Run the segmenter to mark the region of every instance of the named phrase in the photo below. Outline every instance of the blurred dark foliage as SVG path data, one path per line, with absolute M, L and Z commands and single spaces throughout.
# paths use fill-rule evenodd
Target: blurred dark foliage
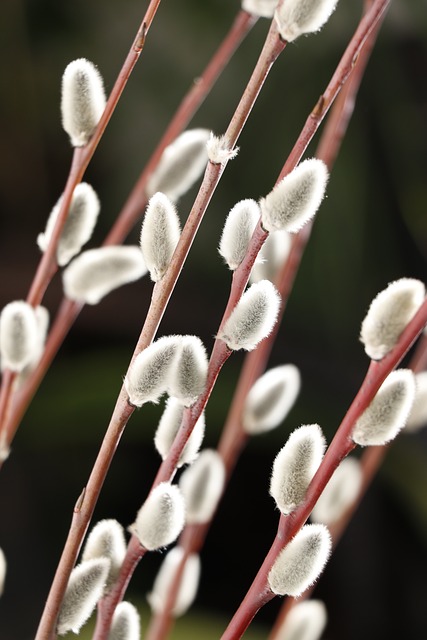
M 394 0 L 361 88 L 356 109 L 289 303 L 271 365 L 292 361 L 302 369 L 302 395 L 283 429 L 252 442 L 239 465 L 203 553 L 203 579 L 196 608 L 228 618 L 241 600 L 273 538 L 278 517 L 267 491 L 272 459 L 292 429 L 302 423 L 319 422 L 330 439 L 363 378 L 368 362 L 358 341 L 359 326 L 372 297 L 394 279 L 405 276 L 426 280 L 427 210 L 427 5 L 425 0 Z M 86 482 L 149 303 L 151 285 L 147 279 L 113 293 L 98 306 L 83 311 L 27 414 L 0 479 L 0 543 L 9 561 L 6 591 L 0 603 L 0 637 L 4 640 L 27 640 L 33 636 L 65 537 L 74 503 Z M 39 254 L 35 239 L 62 190 L 72 154 L 59 120 L 60 77 L 69 60 L 85 56 L 98 65 L 110 91 L 147 4 L 133 0 L 3 0 L 0 7 L 0 142 L 0 233 L 1 305 L 25 297 Z M 325 600 L 331 616 L 325 639 L 423 638 L 427 627 L 425 575 L 427 538 L 427 436 L 400 437 L 322 577 L 317 592 Z M 161 327 L 161 333 L 196 333 L 210 349 L 226 300 L 230 278 L 216 251 L 227 210 L 240 198 L 263 196 L 270 190 L 306 118 L 329 79 L 356 24 L 362 3 L 343 0 L 324 31 L 289 46 L 274 68 L 241 137 L 239 158 L 231 163 L 213 199 Z M 146 43 L 146 47 L 86 176 L 102 200 L 102 215 L 91 246 L 100 244 L 182 96 L 204 67 L 239 7 L 236 0 L 184 0 L 162 3 Z M 151 440 L 162 407 L 148 407 L 132 417 L 96 510 L 96 519 L 111 517 L 130 525 L 151 484 L 159 461 Z M 269 25 L 260 20 L 191 124 L 223 132 L 249 77 Z M 207 410 L 207 446 L 215 446 L 242 359 L 238 354 L 226 366 Z M 158 558 L 144 561 L 133 580 L 131 593 L 139 597 L 150 589 Z M 45 301 L 53 316 L 61 296 L 60 277 L 49 290 Z M 280 604 L 277 600 L 260 613 L 259 619 L 270 625 Z M 184 221 L 196 190 L 180 200 L 179 211 Z M 140 231 L 136 228 L 128 241 L 136 242 Z M 315 140 L 307 155 L 315 153 Z

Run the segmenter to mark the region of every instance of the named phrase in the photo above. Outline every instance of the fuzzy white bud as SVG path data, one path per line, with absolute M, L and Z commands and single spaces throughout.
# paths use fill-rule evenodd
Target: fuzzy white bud
M 34 308 L 24 301 L 15 301 L 6 305 L 3 309 L 0 316 L 0 343 L 1 365 L 3 370 L 7 368 L 15 372 L 21 372 L 32 362 L 39 348 L 39 332 L 37 318 Z
M 23 383 L 31 371 L 33 371 L 39 362 L 43 354 L 49 325 L 49 312 L 44 306 L 35 307 L 35 313 L 37 325 L 37 340 L 34 345 L 33 354 L 31 360 L 27 365 L 20 373 L 18 380 L 19 385 Z
M 284 229 L 290 233 L 297 233 L 316 213 L 324 196 L 328 177 L 328 172 L 325 164 L 321 160 L 314 158 L 303 161 L 290 173 L 281 180 L 265 198 L 261 199 L 260 204 L 263 228 L 270 232 Z
M 300 376 L 298 368 L 290 364 L 276 367 L 263 374 L 254 384 L 248 394 L 243 408 L 242 423 L 245 432 L 252 435 L 265 432 L 275 428 L 284 420 L 294 404 L 300 389 Z
M 83 561 L 91 560 L 95 558 L 108 558 L 110 561 L 110 568 L 106 583 L 107 589 L 109 589 L 117 577 L 126 553 L 126 542 L 123 528 L 117 520 L 107 519 L 98 522 L 91 531 L 87 539 L 82 556 Z
M 175 485 L 164 482 L 154 488 L 149 495 L 147 499 L 138 512 L 135 524 L 135 528 L 136 534 L 142 545 L 149 551 L 158 549 L 169 545 L 174 542 L 183 529 L 185 521 L 185 503 L 180 489 Z
M 268 575 L 268 581 L 271 591 L 277 595 L 288 595 L 296 598 L 303 593 L 308 587 L 314 583 L 322 571 L 328 559 L 331 549 L 331 539 L 328 529 L 322 524 L 310 524 L 303 527 L 278 555 Z
M 391 351 L 398 341 L 401 334 L 423 303 L 425 296 L 425 288 L 423 283 L 415 279 L 403 278 L 391 283 L 373 299 L 366 316 L 362 323 L 360 339 L 364 345 L 365 351 L 369 357 L 375 360 L 381 359 Z
M 57 631 L 58 635 L 64 635 L 69 631 L 77 634 L 88 619 L 92 613 L 98 601 L 102 596 L 109 569 L 110 561 L 105 558 L 99 558 L 84 562 L 74 568 L 71 574 L 58 618 Z
M 197 399 L 204 389 L 206 382 L 208 366 L 208 360 L 206 351 L 201 341 L 198 337 L 189 335 L 183 335 L 169 376 L 168 390 L 170 395 L 176 398 L 186 406 L 191 406 Z
M 135 359 L 130 366 L 124 381 L 124 385 L 128 394 L 130 402 L 134 405 L 139 407 L 146 402 L 150 402 L 157 403 L 160 397 L 167 389 L 168 385 L 169 373 L 181 341 L 181 336 L 165 336 L 155 341 L 141 352 Z
M 105 108 L 106 101 L 102 78 L 96 67 L 88 60 L 83 58 L 72 61 L 66 68 L 62 78 L 62 92 L 61 103 L 62 123 L 64 130 L 69 134 L 72 146 L 78 147 L 86 145 L 90 139 L 102 115 Z
M 3 551 L 0 547 L 0 596 L 2 595 L 4 590 L 4 586 L 7 569 L 7 564 L 5 556 Z
M 222 493 L 225 480 L 225 471 L 224 464 L 220 455 L 214 450 L 206 449 L 200 453 L 194 464 L 187 468 L 181 476 L 179 485 L 183 494 L 186 503 L 187 519 L 187 524 L 199 524 L 207 522 L 211 519 Z
M 302 426 L 291 433 L 286 444 L 279 452 L 274 461 L 270 485 L 270 494 L 274 499 L 281 512 L 286 515 L 295 510 L 303 501 L 308 487 L 322 460 L 326 444 L 321 428 L 316 424 Z
M 151 198 L 147 207 L 141 230 L 140 240 L 140 244 L 143 256 L 151 277 L 152 281 L 157 282 L 163 277 L 169 265 L 180 236 L 180 225 L 178 216 L 175 207 L 168 197 L 162 193 L 158 192 Z
M 307 600 L 295 604 L 289 611 L 282 626 L 278 632 L 277 640 L 320 640 L 322 634 L 327 622 L 327 613 L 326 608 L 323 602 L 319 600 Z
M 427 371 L 423 371 L 415 375 L 416 387 L 415 399 L 404 431 L 414 433 L 427 425 Z
M 356 499 L 359 493 L 363 479 L 361 466 L 359 462 L 356 458 L 349 457 L 344 459 L 339 465 L 331 477 L 313 509 L 311 516 L 312 521 L 322 523 L 328 525 L 337 521 L 353 503 Z
M 251 14 L 256 16 L 268 18 L 272 18 L 274 14 L 276 7 L 278 3 L 278 0 L 242 0 L 242 9 L 247 12 Z
M 136 246 L 106 246 L 100 248 L 89 250 L 82 253 L 70 263 L 63 273 L 63 283 L 65 295 L 70 299 L 79 302 L 90 304 L 97 304 L 102 298 L 115 289 L 140 278 L 148 272 L 140 249 Z
M 123 601 L 117 605 L 113 617 L 110 631 L 108 636 L 108 640 L 140 640 L 140 618 L 137 610 L 130 602 Z
M 289 254 L 291 243 L 291 235 L 286 231 L 280 230 L 269 234 L 265 242 L 260 251 L 252 269 L 250 280 L 252 282 L 257 282 L 263 279 L 274 281 L 277 275 L 278 271 L 283 265 Z
M 194 183 L 198 180 L 206 166 L 208 159 L 206 145 L 210 135 L 209 130 L 199 128 L 186 131 L 181 134 L 165 149 L 157 166 L 154 170 L 147 183 L 146 192 L 149 197 L 159 191 L 168 196 L 172 201 L 176 201 L 191 188 Z
M 152 592 L 147 595 L 147 599 L 153 613 L 160 614 L 163 612 L 168 593 L 179 565 L 181 564 L 183 556 L 183 549 L 177 546 L 167 553 L 155 579 Z M 180 584 L 172 612 L 174 617 L 178 617 L 184 614 L 191 606 L 196 596 L 200 577 L 200 557 L 196 554 L 190 554 L 186 560 L 182 575 Z
M 283 39 L 290 42 L 302 35 L 318 31 L 328 21 L 336 6 L 338 0 L 286 0 L 279 5 L 275 13 L 275 19 L 280 33 Z
M 280 296 L 273 284 L 265 279 L 250 286 L 242 296 L 225 323 L 217 337 L 225 342 L 229 349 L 234 350 L 244 349 L 250 351 L 254 349 L 258 343 L 269 335 L 275 325 L 280 305 Z
M 60 236 L 56 252 L 58 265 L 65 266 L 74 256 L 78 254 L 91 237 L 97 220 L 100 209 L 100 203 L 97 194 L 89 184 L 85 183 L 81 183 L 75 187 L 67 218 Z M 46 228 L 44 232 L 39 234 L 37 238 L 37 243 L 41 251 L 45 252 L 49 244 L 60 210 L 63 196 L 61 196 L 52 210 L 47 222 Z
M 180 427 L 184 411 L 184 405 L 174 398 L 169 398 L 166 405 L 155 434 L 154 443 L 156 448 L 164 461 L 168 455 Z M 195 426 L 182 452 L 177 465 L 178 468 L 186 464 L 192 464 L 197 458 L 203 439 L 205 431 L 205 420 L 204 413 L 202 413 Z
M 381 386 L 373 400 L 357 421 L 352 434 L 353 441 L 362 446 L 374 446 L 383 445 L 394 439 L 399 432 L 405 425 L 411 410 L 415 396 L 415 381 L 414 374 L 409 369 L 399 369 L 390 373 Z
M 235 270 L 243 260 L 245 256 L 253 233 L 260 216 L 260 210 L 258 204 L 253 200 L 247 199 L 239 202 L 231 209 L 225 223 L 222 234 L 219 247 L 219 252 L 231 270 Z
M 231 150 L 227 145 L 224 136 L 218 137 L 211 133 L 207 145 L 208 159 L 214 164 L 223 164 L 236 157 L 239 151 L 238 146 Z

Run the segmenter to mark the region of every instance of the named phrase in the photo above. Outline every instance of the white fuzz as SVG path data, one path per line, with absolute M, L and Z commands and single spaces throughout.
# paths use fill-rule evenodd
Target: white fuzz
M 7 568 L 7 564 L 5 556 L 3 551 L 0 547 L 0 597 L 3 593 L 6 574 Z
M 165 149 L 157 166 L 148 180 L 146 190 L 148 197 L 159 191 L 168 196 L 172 201 L 176 201 L 191 188 L 194 183 L 198 180 L 206 166 L 208 159 L 206 145 L 210 135 L 209 130 L 199 128 L 186 131 L 180 135 Z
M 238 147 L 231 149 L 228 148 L 225 142 L 224 136 L 218 137 L 211 133 L 207 145 L 208 159 L 214 164 L 223 164 L 236 157 L 238 153 Z
M 98 601 L 102 596 L 109 569 L 110 561 L 104 557 L 83 562 L 74 568 L 71 574 L 58 618 L 57 631 L 58 635 L 64 635 L 69 631 L 77 634 L 88 619 L 92 613 Z
M 294 605 L 288 613 L 282 626 L 278 632 L 277 640 L 320 640 L 322 634 L 327 622 L 327 613 L 326 608 L 323 602 L 319 600 L 306 600 Z
M 263 374 L 254 384 L 248 394 L 243 408 L 242 424 L 245 432 L 252 435 L 265 432 L 275 428 L 284 420 L 294 404 L 300 389 L 300 376 L 298 368 L 290 364 L 276 367 Z
M 234 350 L 244 349 L 250 351 L 254 349 L 258 343 L 269 335 L 275 325 L 280 305 L 280 296 L 273 284 L 265 279 L 250 286 L 242 296 L 225 323 L 217 337 L 225 342 L 229 349 Z
M 78 147 L 86 145 L 91 137 L 103 113 L 106 101 L 102 78 L 95 66 L 88 60 L 82 58 L 73 61 L 66 67 L 62 79 L 62 97 L 61 101 L 62 123 L 64 129 L 70 137 L 72 146 Z
M 79 302 L 90 304 L 96 304 L 106 295 L 115 289 L 125 284 L 135 281 L 147 273 L 147 269 L 140 249 L 136 246 L 107 246 L 86 251 L 73 260 L 63 273 L 63 283 L 65 295 L 70 299 Z
M 123 601 L 117 605 L 113 617 L 110 632 L 109 630 L 108 640 L 140 640 L 140 618 L 137 610 L 130 602 Z
M 424 283 L 415 279 L 403 278 L 391 283 L 373 299 L 366 316 L 362 323 L 360 339 L 364 345 L 366 354 L 374 360 L 382 359 L 396 344 L 401 334 L 424 301 L 425 293 Z
M 350 457 L 343 459 L 333 474 L 319 498 L 312 512 L 311 517 L 312 521 L 322 523 L 328 525 L 337 521 L 352 504 L 357 497 L 359 493 L 362 481 L 362 470 L 359 461 L 355 458 Z
M 100 209 L 100 203 L 97 194 L 89 184 L 85 183 L 81 183 L 75 187 L 67 218 L 60 237 L 57 248 L 57 261 L 59 266 L 65 266 L 74 256 L 78 254 L 91 237 L 97 220 Z M 40 233 L 37 238 L 37 243 L 41 251 L 45 252 L 49 244 L 59 213 L 62 201 L 62 195 L 50 213 L 44 233 Z
M 181 341 L 181 336 L 165 336 L 155 341 L 141 352 L 138 355 L 129 367 L 124 383 L 130 402 L 134 405 L 139 407 L 146 402 L 150 402 L 157 403 L 161 395 L 167 390 L 169 373 Z
M 165 557 L 158 573 L 155 579 L 152 592 L 147 595 L 147 599 L 153 613 L 158 614 L 162 613 L 165 605 L 168 593 L 176 572 L 182 560 L 183 554 L 183 549 L 178 546 L 172 549 Z M 185 564 L 175 602 L 172 612 L 174 617 L 178 617 L 182 615 L 187 611 L 194 601 L 197 592 L 200 576 L 200 557 L 196 554 L 190 554 L 187 559 Z
M 278 0 L 242 0 L 242 9 L 249 13 L 260 17 L 271 18 L 273 17 L 276 7 L 278 3 Z
M 82 560 L 85 561 L 97 558 L 108 558 L 110 561 L 110 567 L 108 576 L 106 581 L 107 585 L 107 589 L 112 585 L 117 577 L 126 553 L 126 542 L 123 528 L 117 520 L 107 519 L 98 522 L 91 531 L 87 539 L 82 556 Z
M 142 545 L 149 551 L 158 549 L 166 546 L 174 542 L 183 529 L 185 521 L 185 506 L 184 499 L 180 490 L 177 486 L 166 482 L 163 482 L 153 489 L 147 499 L 138 512 L 135 524 L 136 534 Z
M 204 389 L 206 381 L 208 366 L 208 360 L 206 351 L 201 341 L 198 337 L 189 335 L 183 335 L 169 376 L 168 390 L 170 395 L 176 398 L 186 406 L 191 406 L 197 399 Z
M 407 369 L 399 369 L 390 373 L 381 386 L 373 400 L 357 421 L 352 434 L 353 441 L 362 446 L 370 446 L 383 445 L 394 439 L 399 432 L 405 425 L 411 410 L 415 396 L 415 378 L 413 372 Z
M 268 575 L 269 588 L 277 595 L 288 595 L 294 597 L 300 596 L 308 587 L 314 583 L 322 571 L 328 559 L 331 548 L 331 538 L 328 530 L 323 524 L 310 524 L 303 527 L 278 555 Z
M 231 270 L 235 270 L 243 260 L 245 256 L 253 233 L 260 216 L 260 210 L 258 204 L 253 200 L 247 199 L 239 202 L 231 209 L 225 223 L 222 234 L 219 247 L 219 252 Z
M 413 433 L 427 425 L 427 371 L 423 371 L 415 375 L 416 387 L 415 399 L 404 431 Z
M 338 0 L 285 0 L 277 9 L 275 13 L 276 22 L 280 33 L 283 39 L 289 42 L 304 34 L 312 33 L 318 31 L 327 22 L 335 8 Z
M 326 444 L 321 428 L 316 424 L 302 426 L 291 433 L 286 444 L 279 452 L 274 461 L 270 485 L 270 494 L 274 499 L 281 512 L 286 515 L 295 510 L 304 499 L 308 487 L 322 460 Z
M 43 354 L 49 325 L 49 311 L 43 306 L 35 307 L 35 313 L 37 325 L 37 341 L 34 347 L 32 359 L 20 373 L 18 380 L 18 385 L 22 384 L 25 380 L 30 372 L 33 371 L 39 362 Z
M 289 254 L 291 243 L 291 235 L 286 231 L 280 230 L 269 234 L 259 253 L 252 270 L 250 280 L 252 282 L 257 282 L 263 279 L 274 281 L 277 275 L 278 271 L 283 265 Z
M 168 197 L 162 193 L 158 192 L 149 200 L 141 230 L 140 240 L 140 244 L 143 256 L 150 274 L 152 281 L 157 282 L 163 277 L 169 265 L 180 236 L 180 225 L 178 216 L 175 207 Z
M 187 468 L 181 476 L 179 485 L 181 489 L 186 503 L 187 524 L 200 524 L 209 522 L 215 510 L 223 490 L 225 479 L 225 470 L 223 461 L 219 454 L 213 450 L 207 449 L 201 452 L 194 464 Z
M 3 309 L 0 316 L 0 345 L 1 363 L 2 369 L 9 369 L 15 372 L 21 372 L 32 362 L 39 349 L 39 332 L 37 318 L 34 308 L 24 301 L 15 301 L 6 305 Z
M 184 410 L 184 405 L 174 398 L 169 398 L 166 405 L 155 434 L 154 443 L 156 448 L 163 460 L 165 460 L 171 448 L 181 424 Z M 205 422 L 204 413 L 202 413 L 195 426 L 182 452 L 177 465 L 178 468 L 186 464 L 192 464 L 197 458 L 203 439 L 205 431 Z
M 320 160 L 314 158 L 303 161 L 290 173 L 281 180 L 267 196 L 260 201 L 262 224 L 265 230 L 271 232 L 284 229 L 290 233 L 296 233 L 315 215 L 323 199 L 328 178 L 328 172 L 325 164 Z

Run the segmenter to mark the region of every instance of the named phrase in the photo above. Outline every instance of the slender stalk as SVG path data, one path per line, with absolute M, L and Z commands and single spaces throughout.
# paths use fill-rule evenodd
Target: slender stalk
M 276 537 L 270 550 L 249 590 L 222 637 L 222 640 L 234 640 L 240 637 L 258 611 L 260 607 L 274 597 L 268 586 L 267 576 L 278 554 L 295 535 L 307 520 L 320 495 L 340 462 L 356 446 L 351 439 L 351 434 L 357 420 L 374 398 L 379 388 L 387 376 L 399 363 L 423 329 L 427 322 L 427 298 L 415 316 L 402 333 L 398 342 L 394 349 L 380 361 L 371 361 L 366 376 L 358 392 L 328 448 L 320 466 L 308 488 L 304 502 L 289 516 L 281 516 Z
M 213 86 L 239 45 L 257 21 L 257 17 L 242 10 L 237 15 L 228 33 L 218 48 L 202 74 L 184 98 L 125 203 L 116 221 L 104 241 L 103 246 L 118 244 L 122 242 L 138 219 L 147 204 L 146 185 L 164 150 L 186 126 Z M 65 337 L 83 307 L 81 303 L 73 302 L 64 297 L 51 329 L 42 358 L 21 389 L 15 394 L 10 415 L 5 423 L 4 443 L 9 448 L 23 415 L 37 390 Z

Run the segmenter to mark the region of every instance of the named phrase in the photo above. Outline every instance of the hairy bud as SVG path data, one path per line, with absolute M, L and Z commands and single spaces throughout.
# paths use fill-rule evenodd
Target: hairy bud
M 336 6 L 338 0 L 286 0 L 279 5 L 275 13 L 275 17 L 279 32 L 284 40 L 290 42 L 302 35 L 312 33 L 318 31 L 328 21 Z
M 362 324 L 360 339 L 364 345 L 366 354 L 374 360 L 379 360 L 389 353 L 397 343 L 400 336 L 422 304 L 425 296 L 425 288 L 423 283 L 415 279 L 403 278 L 392 283 L 375 297 Z
M 328 178 L 328 171 L 323 161 L 313 158 L 301 162 L 293 171 L 283 178 L 265 198 L 261 199 L 260 204 L 263 228 L 269 232 L 284 230 L 290 233 L 296 233 L 315 215 L 323 199 Z
M 96 304 L 109 293 L 117 288 L 140 278 L 147 273 L 147 268 L 139 248 L 135 246 L 106 246 L 99 248 L 85 251 L 72 261 L 63 274 L 63 282 L 65 295 L 70 299 L 79 302 L 90 304 Z
M 189 335 L 183 335 L 169 376 L 169 383 L 168 388 L 170 395 L 176 398 L 186 406 L 192 405 L 203 391 L 206 383 L 208 365 L 208 361 L 205 349 L 201 341 L 198 337 Z
M 405 369 L 399 369 L 390 373 L 382 385 L 371 403 L 357 421 L 352 434 L 353 441 L 362 446 L 371 446 L 382 445 L 394 439 L 399 432 L 405 425 L 411 410 L 415 396 L 415 379 L 412 371 Z
M 359 461 L 355 458 L 350 457 L 342 460 L 327 484 L 313 509 L 311 516 L 312 521 L 322 523 L 328 525 L 337 521 L 353 503 L 356 499 L 359 493 L 362 482 L 362 470 Z
M 423 371 L 415 375 L 416 387 L 415 399 L 406 424 L 405 431 L 408 432 L 415 433 L 420 429 L 427 425 L 427 371 Z
M 0 316 L 0 347 L 1 363 L 2 369 L 9 369 L 15 372 L 21 372 L 32 362 L 39 347 L 39 333 L 36 313 L 33 307 L 24 301 L 15 301 L 6 305 L 3 309 Z
M 180 236 L 180 225 L 178 216 L 175 207 L 168 197 L 162 193 L 158 192 L 150 199 L 145 215 L 141 230 L 140 241 L 141 250 L 152 280 L 155 282 L 159 281 L 165 273 L 169 265 Z
M 91 237 L 97 220 L 100 209 L 100 203 L 97 195 L 91 186 L 86 183 L 81 183 L 75 187 L 67 218 L 60 236 L 56 252 L 58 265 L 65 266 L 74 256 L 78 254 Z M 41 251 L 45 252 L 50 242 L 52 235 L 60 210 L 63 196 L 61 196 L 52 210 L 47 222 L 45 232 L 38 235 L 37 243 Z
M 242 419 L 243 428 L 247 434 L 256 434 L 265 432 L 275 428 L 283 421 L 293 406 L 300 389 L 300 376 L 298 368 L 290 364 L 276 367 L 263 374 L 255 383 L 249 392 L 245 402 Z
M 137 609 L 129 602 L 124 601 L 119 603 L 116 607 L 113 617 L 110 631 L 108 636 L 108 640 L 140 640 L 140 618 Z
M 62 80 L 62 97 L 61 101 L 62 123 L 64 129 L 70 137 L 73 146 L 78 147 L 86 145 L 90 139 L 102 115 L 105 108 L 106 101 L 102 78 L 95 66 L 88 60 L 83 58 L 72 61 L 65 69 Z
M 5 556 L 3 551 L 0 547 L 0 597 L 3 593 L 6 574 L 7 568 L 7 564 Z
M 225 470 L 223 461 L 219 454 L 213 450 L 207 449 L 201 452 L 194 464 L 187 468 L 182 475 L 179 484 L 186 503 L 187 519 L 187 524 L 199 524 L 207 522 L 210 520 L 215 510 L 223 490 L 225 479 Z
M 148 594 L 147 599 L 152 611 L 156 614 L 162 614 L 166 602 L 168 593 L 173 581 L 177 570 L 182 561 L 183 555 L 183 549 L 179 545 L 167 553 L 154 582 L 152 593 Z M 186 560 L 175 602 L 172 611 L 174 617 L 178 617 L 186 613 L 192 604 L 196 596 L 200 577 L 200 557 L 196 554 L 190 554 Z
M 199 128 L 186 131 L 181 134 L 165 149 L 157 166 L 148 180 L 146 190 L 148 197 L 160 191 L 173 201 L 177 201 L 182 195 L 188 191 L 201 175 L 208 161 L 206 146 L 210 136 L 209 130 Z
M 168 455 L 180 427 L 184 411 L 184 405 L 174 398 L 169 398 L 166 405 L 155 434 L 154 443 L 156 448 L 164 461 Z M 205 422 L 204 413 L 202 413 L 195 425 L 177 463 L 178 468 L 186 464 L 192 464 L 197 458 L 203 439 L 205 431 Z
M 142 545 L 149 551 L 158 549 L 166 546 L 174 542 L 183 529 L 185 521 L 185 503 L 180 489 L 176 486 L 164 481 L 153 489 L 147 499 L 138 512 L 135 524 L 136 534 Z
M 92 613 L 98 601 L 102 596 L 109 569 L 110 561 L 105 558 L 99 558 L 84 562 L 74 568 L 71 574 L 58 618 L 57 631 L 58 635 L 65 635 L 69 630 L 77 634 L 88 619 Z
M 295 604 L 289 611 L 279 631 L 278 637 L 282 640 L 320 640 L 322 634 L 327 622 L 327 613 L 326 608 L 323 602 L 319 600 L 307 600 Z
M 253 200 L 247 199 L 239 202 L 231 209 L 225 223 L 220 241 L 219 252 L 231 270 L 235 270 L 243 260 L 245 256 L 253 233 L 260 216 L 260 210 L 258 204 Z
M 250 281 L 257 282 L 263 279 L 274 281 L 280 268 L 288 257 L 291 245 L 291 235 L 286 231 L 280 230 L 269 234 L 258 255 L 251 272 Z
M 225 141 L 224 136 L 218 137 L 211 133 L 209 139 L 207 143 L 207 149 L 209 161 L 215 164 L 223 164 L 236 157 L 239 149 L 236 147 L 233 149 L 228 148 Z
M 174 359 L 181 342 L 181 336 L 165 336 L 155 341 L 141 352 L 135 359 L 130 366 L 124 381 L 124 384 L 129 397 L 129 401 L 134 405 L 139 407 L 146 402 L 158 402 L 159 398 L 168 389 L 169 373 Z
M 274 14 L 276 7 L 278 3 L 278 0 L 242 0 L 242 9 L 249 13 L 256 16 L 268 18 L 272 18 Z
M 117 577 L 126 553 L 126 545 L 123 527 L 116 520 L 110 519 L 106 519 L 98 522 L 91 531 L 87 539 L 82 556 L 83 561 L 91 560 L 97 558 L 107 558 L 110 562 L 110 566 L 109 573 L 106 580 L 106 586 L 107 590 L 111 587 Z
M 325 566 L 331 550 L 331 539 L 328 529 L 322 524 L 312 524 L 304 526 L 286 546 L 277 557 L 268 575 L 268 581 L 271 591 L 277 595 L 288 595 L 294 597 L 298 597 L 311 585 L 315 582 Z
M 254 349 L 258 343 L 270 334 L 276 321 L 280 305 L 280 296 L 273 284 L 266 279 L 250 286 L 242 296 L 219 333 L 218 338 L 224 341 L 230 350 L 244 349 L 250 351 Z
M 274 499 L 281 512 L 286 515 L 292 512 L 303 502 L 308 487 L 322 460 L 326 444 L 325 439 L 318 424 L 302 426 L 291 433 L 286 444 L 277 455 L 274 462 L 270 485 L 270 494 Z

